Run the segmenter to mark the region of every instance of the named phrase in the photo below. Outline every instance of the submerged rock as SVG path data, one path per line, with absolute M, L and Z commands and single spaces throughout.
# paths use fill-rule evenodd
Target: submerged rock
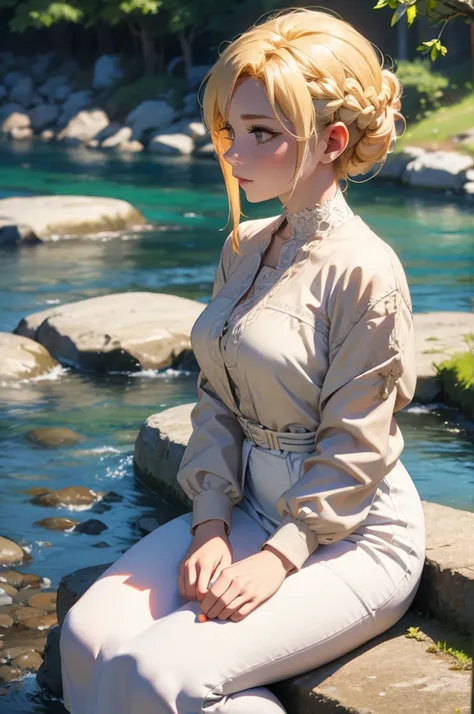
M 83 486 L 75 486 L 59 489 L 36 497 L 31 501 L 37 505 L 46 506 L 89 506 L 93 504 L 102 497 L 102 493 L 93 491 L 93 490 Z
M 11 381 L 21 379 L 30 379 L 51 371 L 54 367 L 58 366 L 58 362 L 52 357 L 44 347 L 37 342 L 27 337 L 8 333 L 0 332 L 0 381 L 6 380 Z
M 144 225 L 146 221 L 142 214 L 126 201 L 112 198 L 81 196 L 57 196 L 12 197 L 0 200 L 0 215 L 4 223 L 13 226 L 28 226 L 33 234 L 44 242 L 58 236 L 78 236 L 94 234 L 104 231 L 121 231 L 134 227 Z
M 9 565 L 22 562 L 26 559 L 26 553 L 18 544 L 11 540 L 0 535 L 0 565 Z
M 190 335 L 193 324 L 204 308 L 202 303 L 173 295 L 142 292 L 114 294 L 59 306 L 24 318 L 14 330 L 15 334 L 25 335 L 43 344 L 56 359 L 65 364 L 88 370 L 100 372 L 115 371 L 136 371 L 142 369 L 159 369 L 178 366 L 191 355 Z
M 26 437 L 34 443 L 47 448 L 52 448 L 75 445 L 83 441 L 84 437 L 80 434 L 66 427 L 40 427 L 27 432 Z

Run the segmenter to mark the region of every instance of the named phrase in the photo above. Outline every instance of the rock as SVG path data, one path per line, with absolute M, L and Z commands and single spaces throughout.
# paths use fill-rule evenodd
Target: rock
M 192 504 L 177 481 L 176 477 L 185 448 L 191 433 L 191 423 L 190 416 L 194 403 L 189 403 L 170 408 L 148 417 L 140 429 L 135 446 L 134 463 L 135 472 L 154 492 L 158 490 L 188 509 L 192 509 Z
M 38 56 L 37 57 L 30 67 L 30 71 L 33 76 L 37 82 L 44 82 L 46 79 L 48 73 L 52 67 L 55 57 L 55 52 L 47 52 L 49 53 L 44 53 Z
M 463 192 L 467 195 L 474 195 L 474 181 L 470 181 L 468 182 L 463 184 L 462 188 Z
M 46 448 L 52 448 L 75 445 L 82 442 L 85 439 L 82 435 L 66 427 L 41 427 L 31 430 L 26 433 L 26 438 L 36 444 Z
M 0 246 L 5 246 L 23 243 L 36 243 L 41 242 L 39 238 L 35 234 L 30 227 L 22 224 L 16 224 L 6 218 L 0 218 Z
M 463 145 L 464 144 L 469 145 L 474 144 L 474 127 L 456 136 L 455 138 L 459 143 Z
M 170 60 L 167 66 L 167 73 L 173 76 L 185 78 L 186 74 L 186 64 L 182 56 L 176 56 Z
M 144 150 L 144 146 L 138 139 L 133 141 L 122 141 L 118 147 L 120 151 L 131 153 L 138 153 Z
M 98 579 L 113 563 L 108 563 L 82 568 L 77 570 L 61 578 L 58 589 L 57 606 L 58 623 L 62 626 L 65 616 L 69 610 L 86 591 L 96 579 Z
M 424 402 L 434 401 L 440 394 L 441 386 L 438 379 L 435 365 L 447 359 L 457 351 L 465 351 L 467 347 L 463 336 L 473 332 L 473 321 L 472 314 L 468 312 L 458 312 L 443 311 L 428 313 L 414 313 L 415 336 L 417 351 L 417 381 L 415 399 Z
M 408 164 L 414 159 L 422 156 L 426 152 L 423 148 L 415 146 L 406 146 L 403 150 L 394 152 L 388 155 L 385 163 L 378 175 L 380 178 L 396 180 L 400 180 L 404 171 Z
M 46 129 L 41 132 L 40 137 L 42 141 L 48 142 L 54 139 L 55 135 L 54 131 L 50 129 Z
M 119 127 L 114 133 L 107 137 L 102 140 L 100 144 L 101 148 L 105 149 L 110 148 L 114 148 L 120 145 L 120 144 L 129 142 L 132 135 L 132 131 L 131 127 L 123 126 L 125 127 Z
M 4 100 L 7 96 L 8 93 L 6 89 L 3 85 L 0 84 L 0 102 L 4 101 Z
M 474 166 L 474 158 L 466 154 L 446 151 L 427 151 L 407 165 L 401 177 L 402 182 L 412 186 L 444 189 L 459 190 L 464 182 L 464 172 Z
M 59 116 L 59 109 L 57 105 L 49 104 L 38 104 L 30 113 L 31 125 L 34 131 L 39 132 L 56 122 Z
M 4 666 L 0 666 L 0 683 L 5 683 L 18 680 L 21 678 L 22 674 L 21 670 L 19 668 L 6 665 L 2 665 Z
M 14 620 L 13 619 L 10 615 L 0 612 L 0 630 L 9 628 L 14 624 Z
M 201 146 L 200 146 L 194 151 L 193 156 L 205 158 L 208 157 L 213 158 L 217 160 L 217 155 L 214 146 L 212 142 L 209 142 Z
M 192 92 L 185 95 L 183 99 L 183 108 L 181 114 L 188 116 L 193 116 L 199 109 L 198 98 L 196 92 Z
M 44 612 L 56 612 L 57 591 L 51 591 L 49 592 L 43 592 L 32 595 L 28 601 L 30 608 L 36 608 Z
M 168 155 L 190 155 L 194 149 L 194 143 L 191 137 L 187 136 L 184 134 L 168 134 L 159 134 L 154 136 L 148 145 L 148 149 L 150 152 Z
M 11 90 L 9 95 L 10 101 L 19 103 L 26 108 L 32 107 L 32 98 L 34 86 L 33 80 L 27 76 L 25 77 L 21 77 L 15 84 Z
M 81 522 L 67 518 L 53 517 L 49 517 L 35 522 L 35 525 L 39 525 L 43 527 L 48 529 L 53 530 L 63 531 L 72 529 L 75 526 Z
M 92 85 L 94 90 L 99 90 L 112 89 L 123 76 L 123 71 L 121 67 L 120 58 L 116 56 L 106 55 L 102 55 L 96 62 L 94 69 Z
M 84 534 L 93 535 L 93 536 L 98 535 L 108 528 L 104 523 L 97 519 L 90 519 L 76 526 L 75 532 L 79 532 Z
M 50 103 L 55 100 L 55 92 L 59 86 L 66 85 L 68 81 L 68 77 L 65 75 L 56 75 L 51 77 L 41 86 L 37 90 L 40 95 L 46 99 Z
M 64 104 L 68 99 L 72 93 L 71 87 L 67 83 L 63 83 L 58 85 L 52 93 L 52 101 L 58 104 Z
M 12 596 L 8 595 L 4 589 L 0 587 L 0 607 L 3 608 L 12 604 L 13 601 Z
M 84 196 L 57 195 L 50 196 L 17 197 L 4 199 L 0 199 L 0 215 L 12 226 L 29 226 L 33 234 L 42 240 L 47 240 L 60 235 L 76 236 L 93 234 L 103 231 L 118 231 L 145 224 L 145 218 L 127 202 L 119 199 Z
M 15 668 L 17 667 L 23 671 L 31 671 L 36 672 L 42 664 L 43 660 L 40 654 L 33 650 L 20 654 L 11 661 L 11 666 Z
M 160 369 L 179 365 L 182 360 L 188 357 L 191 349 L 190 334 L 194 322 L 205 307 L 202 303 L 173 295 L 141 292 L 137 293 L 129 292 L 108 295 L 59 306 L 25 317 L 15 329 L 15 333 L 29 336 L 44 345 L 55 358 L 62 362 L 84 369 L 102 372 L 113 371 L 133 371 L 141 369 Z
M 160 525 L 159 521 L 153 516 L 142 516 L 137 522 L 137 527 L 141 530 L 143 534 L 147 535 L 154 530 Z
M 162 129 L 172 123 L 176 115 L 176 111 L 167 102 L 159 100 L 149 100 L 143 102 L 127 115 L 125 123 L 132 128 L 133 134 L 133 138 L 142 142 L 147 133 L 153 130 L 157 131 Z
M 33 136 L 33 131 L 30 127 L 26 127 L 22 128 L 14 127 L 10 133 L 10 137 L 15 140 L 30 140 Z
M 92 139 L 109 125 L 109 119 L 104 111 L 99 109 L 91 110 L 81 111 L 69 120 L 66 126 L 58 133 L 56 137 L 58 141 L 63 141 L 68 145 L 75 145 Z
M 61 630 L 60 626 L 56 625 L 49 630 L 47 640 L 44 651 L 44 658 L 42 663 L 38 670 L 37 677 L 37 684 L 44 690 L 50 694 L 59 698 L 63 698 L 62 679 L 61 674 L 60 639 Z
M 0 118 L 0 133 L 8 134 L 14 129 L 21 129 L 30 128 L 30 119 L 29 115 L 24 112 L 13 111 L 1 120 Z
M 101 499 L 101 493 L 83 486 L 72 486 L 56 490 L 37 497 L 32 500 L 33 503 L 43 506 L 68 507 L 88 507 L 95 503 Z
M 18 82 L 26 77 L 22 72 L 13 70 L 9 72 L 5 75 L 3 79 L 3 83 L 7 89 L 11 90 Z
M 22 562 L 25 558 L 25 553 L 19 545 L 11 540 L 0 535 L 0 565 L 10 565 Z
M 57 366 L 58 364 L 51 356 L 43 346 L 28 338 L 13 334 L 0 332 L 0 381 L 7 380 L 30 379 L 45 374 Z M 1 243 L 1 229 L 0 231 L 0 245 Z
M 92 106 L 93 100 L 92 92 L 85 90 L 84 91 L 74 92 L 69 95 L 63 107 L 63 111 L 58 122 L 62 126 L 66 126 L 70 120 L 80 112 Z
M 6 594 L 10 596 L 10 597 L 14 596 L 18 594 L 18 589 L 13 586 L 7 583 L 3 582 L 0 585 L 0 593 Z
M 41 617 L 44 613 L 42 610 L 28 606 L 20 606 L 14 611 L 13 616 L 14 622 L 21 625 L 24 621 L 34 617 Z
M 22 625 L 27 628 L 34 629 L 45 630 L 57 625 L 57 617 L 55 613 L 48 613 L 46 614 L 36 615 L 22 621 Z
M 188 122 L 188 129 L 194 142 L 195 146 L 200 146 L 204 145 L 210 141 L 209 134 L 202 121 L 198 121 L 194 121 Z
M 12 569 L 7 570 L 0 570 L 0 587 L 4 587 L 2 583 L 6 583 L 18 589 L 22 584 L 24 578 L 24 574 Z

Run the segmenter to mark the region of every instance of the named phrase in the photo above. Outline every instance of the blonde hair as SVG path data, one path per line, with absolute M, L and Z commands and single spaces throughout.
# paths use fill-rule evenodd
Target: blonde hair
M 239 77 L 250 77 L 264 82 L 269 101 L 278 120 L 280 110 L 294 125 L 298 142 L 295 175 L 296 182 L 309 148 L 315 148 L 320 132 L 332 122 L 341 121 L 348 126 L 349 141 L 345 150 L 333 163 L 337 180 L 368 172 L 375 164 L 384 161 L 395 142 L 395 119 L 403 118 L 399 111 L 402 86 L 391 70 L 382 68 L 371 43 L 350 24 L 324 11 L 292 8 L 278 13 L 263 23 L 254 25 L 228 45 L 203 79 L 201 86 L 207 81 L 202 104 L 204 124 L 209 132 L 222 170 L 233 221 L 232 246 L 240 255 L 238 229 L 241 211 L 238 181 L 232 176 L 232 168 L 223 158 L 225 138 L 221 130 L 227 122 L 228 109 L 236 82 Z

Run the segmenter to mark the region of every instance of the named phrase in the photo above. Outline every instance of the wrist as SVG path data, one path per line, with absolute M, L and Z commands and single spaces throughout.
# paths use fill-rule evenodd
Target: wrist
M 287 574 L 291 571 L 295 569 L 294 565 L 291 561 L 278 551 L 271 546 L 265 544 L 262 549 L 262 553 L 264 551 L 272 553 L 280 562 L 285 570 Z
M 221 519 L 210 519 L 197 525 L 194 531 L 195 536 L 198 532 L 206 532 L 215 533 L 219 535 L 227 535 L 226 527 L 226 523 Z

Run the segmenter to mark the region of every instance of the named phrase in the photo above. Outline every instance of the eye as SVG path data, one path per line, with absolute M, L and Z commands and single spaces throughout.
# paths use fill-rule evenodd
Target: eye
M 248 133 L 252 133 L 256 136 L 258 144 L 265 143 L 273 138 L 279 134 L 265 127 L 257 125 L 253 125 L 248 129 Z M 270 139 L 267 139 L 267 141 L 262 141 L 258 140 L 257 135 L 260 134 L 260 135 L 265 133 L 270 135 Z

